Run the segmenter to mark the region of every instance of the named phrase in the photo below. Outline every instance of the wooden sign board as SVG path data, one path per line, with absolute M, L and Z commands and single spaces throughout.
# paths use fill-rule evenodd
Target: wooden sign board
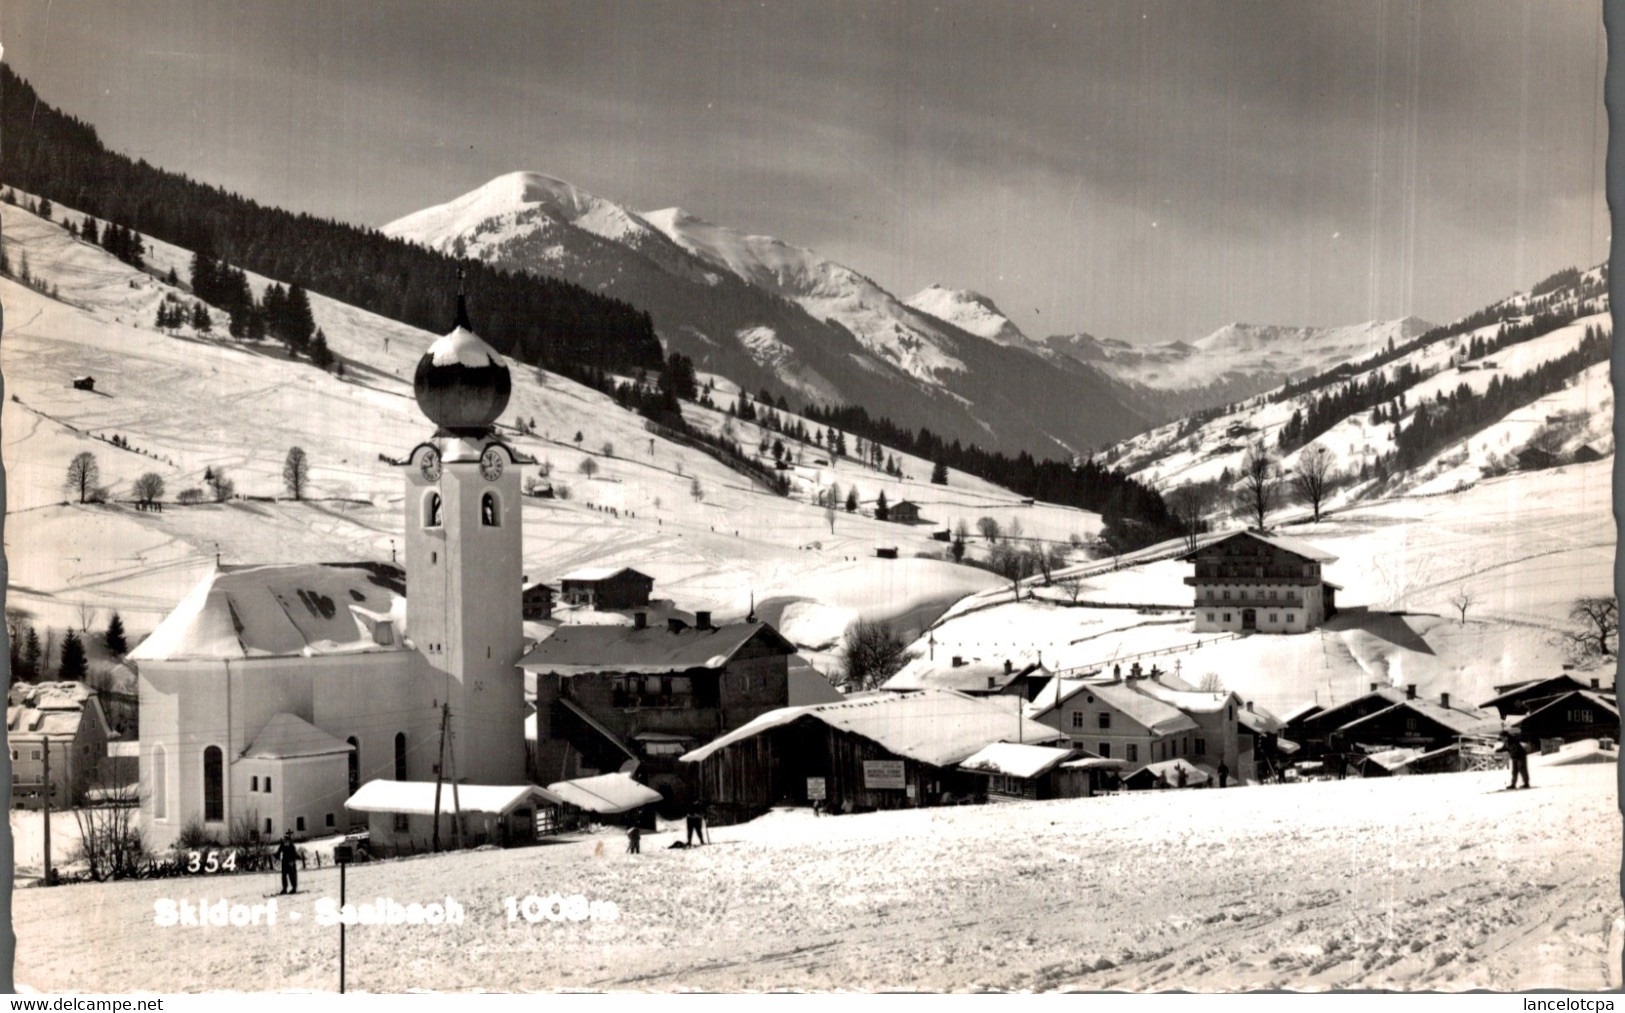
M 869 789 L 890 789 L 901 790 L 905 788 L 904 761 L 889 761 L 863 760 L 865 787 Z

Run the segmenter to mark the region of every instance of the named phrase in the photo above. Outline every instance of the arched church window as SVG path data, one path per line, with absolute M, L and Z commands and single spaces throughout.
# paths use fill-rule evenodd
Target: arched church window
M 211 745 L 203 750 L 204 821 L 209 822 L 219 822 L 224 820 L 223 761 L 223 753 L 219 747 Z
M 167 759 L 166 752 L 162 745 L 156 745 L 152 757 L 152 796 L 153 814 L 156 819 L 167 819 Z
M 360 783 L 359 743 L 355 736 L 351 736 L 346 741 L 352 747 L 348 756 L 348 778 L 349 790 L 352 795 L 359 791 Z
M 500 526 L 500 508 L 494 493 L 486 492 L 482 497 L 481 505 L 482 521 L 483 526 Z
M 394 744 L 395 758 L 395 781 L 407 781 L 406 736 L 402 731 L 396 735 Z
M 425 500 L 424 513 L 424 527 L 429 528 L 437 528 L 442 526 L 442 499 L 438 492 L 430 492 Z

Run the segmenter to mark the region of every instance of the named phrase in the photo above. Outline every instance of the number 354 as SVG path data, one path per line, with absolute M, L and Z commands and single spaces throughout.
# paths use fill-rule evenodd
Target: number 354
M 188 874 L 227 872 L 236 872 L 237 852 L 234 850 L 223 853 L 213 850 L 202 852 L 194 850 L 187 852 L 187 870 Z

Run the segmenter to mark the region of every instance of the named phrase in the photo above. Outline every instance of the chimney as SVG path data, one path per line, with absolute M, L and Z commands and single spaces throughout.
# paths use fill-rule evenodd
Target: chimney
M 695 611 L 695 628 L 698 630 L 708 630 L 712 629 L 711 618 L 711 611 Z
M 1248 700 L 1245 704 L 1245 708 L 1248 712 L 1252 712 L 1254 709 L 1253 701 Z
M 962 667 L 965 663 L 963 657 L 959 655 L 953 655 L 951 661 L 951 667 L 955 668 Z
M 634 622 L 634 628 L 640 630 L 647 628 L 647 613 L 643 611 L 638 611 L 633 614 Z
M 1590 679 L 1590 684 L 1591 688 L 1595 690 L 1600 688 L 1599 679 L 1595 677 Z
M 678 634 L 684 629 L 686 625 L 681 619 L 674 617 L 668 617 L 668 631 L 673 634 Z
M 1440 694 L 1440 703 L 1442 707 L 1449 708 L 1450 706 L 1450 694 L 1446 692 Z
M 1407 684 L 1406 689 L 1406 700 L 1414 700 L 1416 697 L 1416 684 Z
M 1374 681 L 1369 684 L 1369 688 L 1371 692 L 1376 692 L 1379 688 L 1380 684 L 1378 682 Z
M 1005 674 L 1011 674 L 1013 671 L 1013 663 L 1008 658 L 1004 662 L 1004 670 Z
M 988 676 L 987 681 L 987 687 L 989 690 L 993 690 L 997 688 L 997 680 L 995 676 Z

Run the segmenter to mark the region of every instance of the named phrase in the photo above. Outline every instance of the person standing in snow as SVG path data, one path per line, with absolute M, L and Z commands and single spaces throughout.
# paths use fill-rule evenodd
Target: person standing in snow
M 280 865 L 281 887 L 278 894 L 290 894 L 297 893 L 297 864 L 299 860 L 299 854 L 293 843 L 291 831 L 285 831 L 280 845 L 277 850 L 276 855 Z
M 688 813 L 686 819 L 687 845 L 692 848 L 694 839 L 697 835 L 701 844 L 707 843 L 705 839 L 705 820 L 703 806 L 695 805 Z
M 1221 760 L 1217 770 L 1219 781 L 1219 788 L 1226 788 L 1229 776 L 1229 767 Z
M 628 831 L 628 841 L 627 854 L 641 854 L 640 848 L 641 830 L 636 826 L 631 826 Z
M 1514 731 L 1503 732 L 1505 739 L 1505 749 L 1511 759 L 1511 782 L 1507 788 L 1514 789 L 1518 787 L 1518 779 L 1521 772 L 1524 789 L 1530 788 L 1527 749 L 1519 735 Z

